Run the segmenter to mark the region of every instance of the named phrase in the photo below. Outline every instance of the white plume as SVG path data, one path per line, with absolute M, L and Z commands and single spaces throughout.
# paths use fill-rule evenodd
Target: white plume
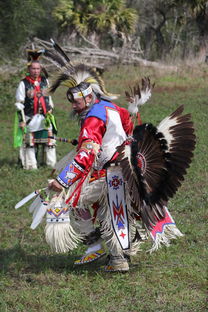
M 154 86 L 155 85 L 150 83 L 150 78 L 148 77 L 143 77 L 141 83 L 141 88 L 138 82 L 132 89 L 130 86 L 130 92 L 127 91 L 125 92 L 128 103 L 128 111 L 132 114 L 137 114 L 138 110 L 139 112 L 139 107 L 147 102 L 151 96 L 151 94 L 152 90 Z

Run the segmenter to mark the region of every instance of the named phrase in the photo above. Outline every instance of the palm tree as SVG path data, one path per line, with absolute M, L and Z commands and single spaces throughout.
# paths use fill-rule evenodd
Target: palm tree
M 101 42 L 110 37 L 114 45 L 116 39 L 121 38 L 123 44 L 135 30 L 137 21 L 137 15 L 135 9 L 126 8 L 124 0 L 86 0 L 88 1 L 80 0 L 76 1 L 70 0 L 60 0 L 59 5 L 54 9 L 53 14 L 65 34 L 70 35 L 74 34 L 78 35 L 94 44 L 99 46 Z

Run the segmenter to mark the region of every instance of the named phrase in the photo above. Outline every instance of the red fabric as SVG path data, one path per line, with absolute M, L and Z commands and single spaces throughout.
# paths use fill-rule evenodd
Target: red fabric
M 82 168 L 87 168 L 85 169 L 91 168 L 95 158 L 95 153 L 93 149 L 92 150 L 88 150 L 84 148 L 81 147 L 83 143 L 84 142 L 88 141 L 92 141 L 100 145 L 102 144 L 102 139 L 104 135 L 106 130 L 105 125 L 103 121 L 95 117 L 90 117 L 85 120 L 80 133 L 78 141 L 78 149 L 77 147 L 78 152 L 74 159 L 78 164 L 82 166 Z
M 87 150 L 83 148 L 82 147 L 76 155 L 74 159 L 81 167 L 87 169 L 91 168 L 92 165 L 94 161 L 95 157 L 95 152 L 92 150 Z
M 78 141 L 79 141 L 77 150 L 79 151 L 77 155 L 75 156 L 75 160 L 84 168 L 88 168 L 92 166 L 94 159 L 94 155 L 93 157 L 92 153 L 87 153 L 89 157 L 83 157 L 83 150 L 80 150 L 82 143 L 87 140 L 91 140 L 96 143 L 100 145 L 102 144 L 102 139 L 105 133 L 106 129 L 105 125 L 103 121 L 95 117 L 89 117 L 87 118 L 86 118 L 81 129 L 81 130 Z M 124 108 L 120 107 L 115 104 L 114 104 L 120 115 L 123 127 L 127 135 L 131 135 L 133 131 L 133 123 L 130 116 L 129 112 Z M 115 154 L 112 160 L 114 160 L 117 156 L 117 154 Z
M 150 233 L 154 241 L 155 239 L 156 241 L 158 233 L 160 235 L 162 235 L 164 233 L 165 229 L 165 227 L 171 225 L 175 225 L 175 224 L 174 220 L 173 220 L 171 215 L 166 206 L 165 208 L 164 206 L 165 210 L 165 217 L 159 220 L 157 218 L 157 221 L 155 225 L 153 226 L 152 224 L 152 229 Z
M 83 148 L 82 144 L 87 141 L 92 142 L 92 141 L 96 143 L 101 146 L 102 144 L 102 139 L 106 131 L 106 127 L 104 122 L 100 119 L 95 117 L 89 117 L 85 119 L 83 124 L 79 135 L 77 153 L 74 159 L 81 167 L 86 171 L 81 173 L 80 180 L 76 188 L 70 197 L 67 199 L 66 203 L 68 203 L 73 199 L 72 207 L 76 207 L 80 196 L 82 185 L 84 182 L 90 169 L 91 169 L 95 158 L 95 152 L 92 147 L 92 149 Z M 120 115 L 122 124 L 125 131 L 127 135 L 131 135 L 133 130 L 133 123 L 131 120 L 129 112 L 124 108 L 122 108 L 114 104 Z M 95 180 L 102 176 L 105 176 L 105 172 L 95 171 L 92 179 Z M 113 160 L 118 156 L 118 153 L 114 153 Z M 94 217 L 96 219 L 96 211 Z
M 94 170 L 91 177 L 89 182 L 91 183 L 92 182 L 99 179 L 99 178 L 107 176 L 106 175 L 106 169 L 102 169 L 100 170 Z
M 91 140 L 96 143 L 100 145 L 102 144 L 102 140 L 106 130 L 105 123 L 101 120 L 95 117 L 90 117 L 86 118 L 82 126 L 82 128 L 79 137 L 79 142 L 77 150 L 79 151 L 77 155 L 75 156 L 75 160 L 84 168 L 88 168 L 92 166 L 94 159 L 95 158 L 91 155 L 93 154 L 88 153 L 88 157 L 83 157 L 82 149 L 81 151 L 80 149 L 83 142 L 87 140 Z M 125 131 L 127 135 L 131 135 L 133 131 L 133 126 L 134 126 L 129 113 L 125 108 L 117 106 L 118 105 L 114 104 L 120 115 L 122 124 Z M 117 156 L 117 154 L 115 154 L 112 160 L 114 160 Z
M 71 185 L 77 181 L 82 175 L 83 174 L 82 171 L 79 170 L 74 164 L 75 163 L 71 163 L 69 166 L 68 170 L 69 174 L 67 183 L 69 184 L 67 185 Z M 71 173 L 71 177 L 70 175 Z
M 75 207 L 76 207 L 77 204 L 81 193 L 82 185 L 87 177 L 87 172 L 85 175 L 83 172 L 83 175 L 80 180 L 77 186 L 71 195 L 66 201 L 66 205 L 67 203 L 68 205 L 72 198 L 73 198 L 72 206 Z
M 90 117 L 86 118 L 81 129 L 80 136 L 79 134 L 79 139 L 78 150 L 84 141 L 89 139 L 100 145 L 102 144 L 102 139 L 105 133 L 106 129 L 105 125 L 103 121 L 95 117 Z
M 138 125 L 141 125 L 142 123 L 141 117 L 140 113 L 137 113 L 137 117 Z
M 41 81 L 41 77 L 39 77 L 35 80 L 33 80 L 30 76 L 26 76 L 26 79 L 33 85 L 34 89 L 34 115 L 38 113 L 38 108 L 40 104 L 43 110 L 43 111 L 45 115 L 47 111 L 46 108 L 45 100 L 42 94 L 40 86 Z M 36 87 L 35 83 L 37 80 L 38 84 Z M 40 94 L 41 94 L 41 96 L 37 96 Z

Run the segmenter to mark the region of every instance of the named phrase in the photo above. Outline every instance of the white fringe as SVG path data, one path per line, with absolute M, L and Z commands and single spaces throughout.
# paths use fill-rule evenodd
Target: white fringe
M 130 223 L 130 227 L 131 241 L 130 249 L 126 251 L 124 251 L 124 253 L 130 256 L 133 256 L 137 254 L 137 253 L 142 251 L 141 246 L 144 242 L 144 241 L 148 239 L 148 236 L 146 231 L 142 226 L 141 224 L 140 224 L 136 221 L 135 220 L 133 224 Z M 133 241 L 136 233 L 136 231 L 138 231 L 141 238 L 140 240 Z
M 71 211 L 71 202 L 68 206 L 70 213 L 69 212 L 70 222 L 60 222 L 54 223 L 52 222 L 47 224 L 45 228 L 45 234 L 46 242 L 50 245 L 51 249 L 58 253 L 65 253 L 76 248 L 77 248 L 78 244 L 82 241 L 83 237 L 82 233 L 80 232 L 80 228 L 77 227 L 77 216 L 75 210 L 80 208 L 74 208 Z M 60 206 L 61 197 L 63 201 L 63 205 L 67 205 L 65 203 L 66 199 L 70 197 L 73 192 L 76 188 L 79 182 L 79 180 L 73 184 L 68 190 L 67 194 L 61 194 L 56 198 L 52 199 L 49 206 L 53 205 L 53 207 Z M 68 163 L 70 158 L 72 157 L 72 152 L 66 157 L 64 157 L 59 165 L 64 167 L 66 163 Z M 90 172 L 88 175 L 81 188 L 84 189 L 88 182 L 90 176 Z M 73 202 L 73 197 L 71 201 Z
M 167 247 L 171 246 L 170 245 L 170 240 L 172 239 L 176 239 L 179 237 L 180 237 L 184 236 L 176 226 L 177 225 L 171 224 L 170 225 L 166 225 L 164 228 L 164 232 L 162 233 L 157 233 L 156 238 L 153 243 L 152 248 L 147 251 L 151 253 L 157 250 L 163 246 L 161 245 L 165 245 Z
M 81 233 L 83 235 L 87 235 L 93 231 L 94 231 L 94 225 L 92 219 L 92 218 L 86 220 L 82 219 L 79 215 L 76 215 L 76 219 L 74 223 L 74 228 L 75 228 L 77 232 Z M 81 207 L 80 209 L 82 209 Z
M 64 253 L 77 247 L 79 242 L 81 241 L 81 235 L 76 232 L 73 225 L 73 213 L 70 209 L 70 206 L 68 211 L 66 217 L 69 217 L 69 220 L 64 222 L 59 222 L 55 223 L 51 222 L 47 223 L 45 229 L 45 234 L 46 242 L 50 245 L 51 249 L 58 253 Z M 54 195 L 50 202 L 48 206 L 48 209 L 53 209 L 57 207 L 62 209 L 66 206 L 65 201 L 67 197 L 67 196 L 64 189 L 58 196 Z M 62 218 L 61 214 L 59 218 Z
M 129 222 L 130 242 L 130 249 L 124 252 L 128 255 L 131 256 L 138 254 L 136 253 L 142 251 L 141 249 L 141 245 L 143 244 L 146 239 L 147 241 L 147 236 L 148 236 L 145 228 L 137 221 L 132 217 L 131 217 L 133 214 L 133 209 L 131 205 L 131 198 L 130 191 L 128 185 L 128 183 L 125 183 L 125 185 L 126 193 L 125 191 L 126 197 L 126 201 L 128 214 Z M 141 238 L 141 240 L 133 242 L 135 236 L 136 230 L 138 231 Z
M 72 226 L 69 222 L 65 223 L 48 223 L 45 228 L 45 235 L 46 241 L 51 248 L 51 249 L 57 253 L 65 253 L 76 248 L 81 240 L 81 236 L 77 233 L 75 231 Z

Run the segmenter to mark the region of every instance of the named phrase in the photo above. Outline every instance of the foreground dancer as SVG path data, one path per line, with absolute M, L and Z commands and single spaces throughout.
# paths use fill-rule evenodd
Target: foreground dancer
M 47 213 L 46 219 L 47 223 L 45 231 L 47 243 L 57 252 L 66 252 L 76 247 L 79 242 L 89 238 L 91 245 L 88 251 L 94 258 L 87 255 L 78 260 L 76 264 L 83 264 L 99 258 L 104 253 L 99 245 L 99 236 L 94 230 L 89 208 L 93 206 L 96 212 L 96 217 L 100 225 L 100 234 L 107 247 L 109 255 L 109 261 L 103 270 L 110 272 L 125 271 L 129 270 L 128 256 L 136 252 L 143 238 L 143 231 L 153 239 L 153 245 L 152 250 L 159 248 L 161 244 L 169 245 L 170 239 L 182 236 L 166 207 L 169 198 L 173 197 L 181 183 L 192 158 L 195 141 L 194 129 L 189 115 L 182 115 L 183 107 L 179 107 L 176 111 L 162 121 L 157 128 L 150 124 L 144 124 L 133 128 L 131 117 L 127 110 L 116 105 L 111 101 L 112 97 L 106 92 L 102 81 L 95 71 L 83 65 L 72 66 L 68 58 L 64 56 L 61 65 L 63 71 L 51 87 L 53 93 L 60 85 L 64 85 L 68 88 L 67 97 L 74 110 L 79 116 L 81 128 L 76 152 L 66 156 L 62 161 L 58 169 L 60 174 L 48 184 L 47 195 L 51 196 L 50 191 L 56 192 L 51 199 L 43 198 L 42 194 L 38 195 L 29 209 L 33 214 L 33 222 L 31 227 L 35 228 L 42 220 L 43 216 Z M 126 93 L 131 114 L 136 114 L 138 110 L 138 105 L 143 103 L 150 97 L 151 85 L 148 79 L 144 79 L 141 89 L 139 85 Z M 45 52 L 51 57 L 52 53 Z
M 28 50 L 28 58 L 30 58 L 30 62 L 28 64 L 28 70 L 29 74 L 20 82 L 16 91 L 16 101 L 15 105 L 18 113 L 19 125 L 16 125 L 15 147 L 20 147 L 20 151 L 19 155 L 23 169 L 37 169 L 37 157 L 38 151 L 41 146 L 42 159 L 42 163 L 45 163 L 49 167 L 53 168 L 56 162 L 56 155 L 55 140 L 48 138 L 57 132 L 56 125 L 54 117 L 52 113 L 53 109 L 53 102 L 51 97 L 46 93 L 49 86 L 48 81 L 44 75 L 42 75 L 42 68 L 39 59 L 42 51 L 34 50 Z M 18 133 L 23 134 L 23 140 L 18 142 Z M 21 128 L 21 131 L 17 128 Z

